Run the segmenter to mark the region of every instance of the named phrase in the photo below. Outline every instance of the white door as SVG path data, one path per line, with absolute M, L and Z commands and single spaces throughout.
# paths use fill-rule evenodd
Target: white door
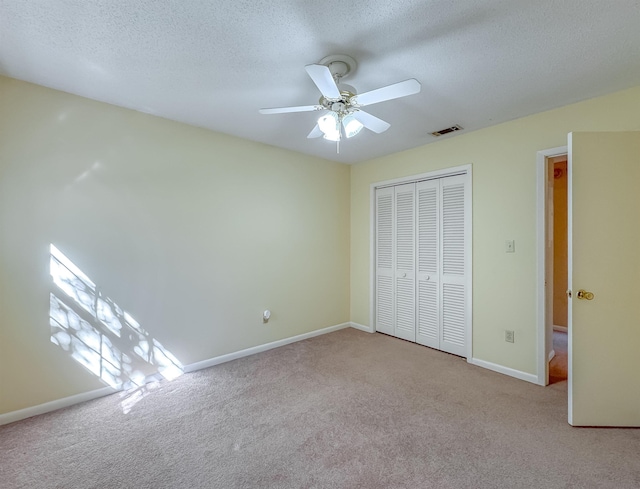
M 572 133 L 569 138 L 569 219 L 569 289 L 573 291 L 569 309 L 569 423 L 575 426 L 640 426 L 640 132 L 620 133 Z
M 393 252 L 394 246 L 394 187 L 389 187 L 376 190 L 375 198 L 376 226 L 375 242 L 376 250 L 376 266 L 375 303 L 376 307 L 375 324 L 376 330 L 384 333 L 393 335 L 395 330 L 394 283 L 394 256 Z
M 376 330 L 464 357 L 470 354 L 471 306 L 470 302 L 471 274 L 471 200 L 469 174 L 463 174 L 426 180 L 377 189 L 375 194 L 376 228 L 375 234 L 376 258 L 375 296 Z
M 470 317 L 470 308 L 468 303 L 470 234 L 469 212 L 467 206 L 470 201 L 467 193 L 469 188 L 467 175 L 461 175 L 417 183 L 417 327 L 416 342 L 461 356 L 467 356 L 467 334 Z
M 466 357 L 467 351 L 467 332 L 471 314 L 468 302 L 468 293 L 470 273 L 469 266 L 470 258 L 469 213 L 467 209 L 467 203 L 471 200 L 466 196 L 469 191 L 468 179 L 467 175 L 461 175 L 441 179 L 441 198 L 442 230 L 440 234 L 441 246 L 441 296 L 442 332 L 440 344 L 440 349 L 447 352 Z
M 376 193 L 376 330 L 415 342 L 415 183 L 378 189 Z
M 416 306 L 415 295 L 415 184 L 411 183 L 394 187 L 395 194 L 395 229 L 394 244 L 395 266 L 395 330 L 393 334 L 397 337 L 415 342 L 416 338 L 415 327 Z
M 417 315 L 416 342 L 434 348 L 440 349 L 441 327 L 440 300 L 440 205 L 440 180 L 436 179 L 416 183 L 417 209 L 416 227 L 417 231 Z

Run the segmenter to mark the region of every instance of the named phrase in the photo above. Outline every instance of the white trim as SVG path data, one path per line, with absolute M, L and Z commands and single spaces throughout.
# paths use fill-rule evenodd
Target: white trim
M 0 414 L 0 426 L 18 421 L 74 405 L 80 403 L 88 401 L 109 395 L 119 391 L 120 390 L 110 387 L 106 387 L 79 394 L 48 402 L 38 405 L 10 412 L 4 414 Z
M 467 282 L 466 287 L 468 291 L 466 335 L 466 358 L 472 358 L 473 353 L 472 346 L 472 336 L 473 332 L 472 323 L 472 314 L 473 286 L 472 275 L 473 267 L 472 260 L 473 240 L 472 189 L 473 185 L 472 170 L 472 163 L 425 173 L 376 182 L 370 184 L 370 216 L 369 287 L 369 300 L 370 308 L 369 315 L 370 331 L 375 333 L 375 276 L 376 272 L 375 253 L 375 193 L 377 188 L 392 186 L 459 175 L 466 175 L 468 179 L 468 185 L 466 185 L 465 210 L 469 218 L 468 224 L 469 244 L 465 257 L 468 264 Z
M 372 332 L 376 331 L 375 313 L 376 303 L 375 285 L 376 273 L 376 260 L 375 256 L 376 252 L 375 244 L 376 236 L 375 216 L 376 204 L 376 188 L 374 183 L 370 187 L 370 203 L 369 207 L 370 211 L 370 220 L 369 259 L 370 263 L 369 280 L 369 303 L 370 307 L 369 316 L 369 322 Z
M 537 384 L 545 386 L 548 382 L 547 369 L 548 363 L 546 349 L 545 306 L 545 254 L 545 217 L 546 204 L 545 199 L 547 174 L 546 167 L 547 158 L 567 154 L 569 149 L 566 145 L 537 152 L 536 163 L 537 220 L 536 238 L 537 254 L 537 374 Z
M 573 133 L 569 133 L 568 138 L 567 167 L 567 245 L 568 249 L 567 260 L 568 283 L 567 288 L 571 291 L 573 287 L 573 184 Z M 571 333 L 573 325 L 573 316 L 572 299 L 570 298 L 568 302 L 567 321 L 568 334 L 567 338 L 567 398 L 568 423 L 573 426 L 573 375 L 572 371 L 573 357 L 573 342 Z
M 286 338 L 265 344 L 260 345 L 216 357 L 184 366 L 184 372 L 188 373 L 207 368 L 234 360 L 283 346 L 300 341 L 346 328 L 351 326 L 351 323 L 347 322 L 341 324 Z
M 352 322 L 350 322 L 350 327 L 366 332 L 370 333 L 374 333 L 375 332 L 373 328 L 373 327 L 363 325 L 358 323 Z
M 553 324 L 553 329 L 554 331 L 567 333 L 568 332 L 568 328 L 564 326 L 554 325 Z
M 473 358 L 473 264 L 473 183 L 472 166 L 468 165 L 466 172 L 468 181 L 465 189 L 467 193 L 465 196 L 465 213 L 468 218 L 465 231 L 468 235 L 468 245 L 465 250 L 465 262 L 467 263 L 466 276 L 466 282 L 465 286 L 468 291 L 467 296 L 466 323 L 465 334 L 467 358 Z
M 480 359 L 472 358 L 467 360 L 469 364 L 481 367 L 512 377 L 532 383 L 537 384 L 538 382 L 538 377 L 536 375 L 521 371 L 513 369 L 489 362 Z
M 235 352 L 184 366 L 184 373 L 192 372 L 265 351 L 289 344 L 350 327 L 372 332 L 366 327 L 355 323 L 348 322 L 317 330 Z M 6 424 L 22 420 L 27 418 L 46 413 L 118 392 L 122 390 L 109 387 L 104 388 L 75 395 L 0 415 L 0 426 Z
M 549 354 L 548 361 L 550 362 L 555 356 L 556 355 L 555 350 L 552 349 Z
M 445 177 L 465 174 L 470 173 L 472 165 L 469 164 L 446 168 L 420 174 L 407 176 L 373 183 L 371 187 L 378 188 L 400 185 L 401 184 L 412 183 L 425 180 L 442 178 Z

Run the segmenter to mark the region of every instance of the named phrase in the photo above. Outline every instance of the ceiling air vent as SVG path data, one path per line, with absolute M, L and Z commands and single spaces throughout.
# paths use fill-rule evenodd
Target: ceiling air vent
M 459 125 L 455 125 L 450 127 L 436 131 L 431 133 L 432 136 L 437 137 L 444 135 L 464 129 Z

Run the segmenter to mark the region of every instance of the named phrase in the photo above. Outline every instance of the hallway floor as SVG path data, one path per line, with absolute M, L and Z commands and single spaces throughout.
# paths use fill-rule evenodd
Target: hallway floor
M 567 333 L 565 332 L 553 331 L 553 347 L 555 352 L 555 356 L 551 361 L 549 367 L 549 385 L 567 380 L 568 364 Z

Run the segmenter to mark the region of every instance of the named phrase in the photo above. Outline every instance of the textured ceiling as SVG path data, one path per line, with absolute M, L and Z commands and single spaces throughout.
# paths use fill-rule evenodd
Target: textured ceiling
M 350 164 L 433 142 L 432 131 L 456 124 L 463 125 L 465 132 L 640 84 L 640 2 L 636 0 L 418 0 L 414 1 L 364 0 L 349 1 L 166 0 L 0 0 L 0 74 L 220 132 Z M 367 107 L 367 111 L 391 123 L 391 129 L 379 135 L 365 131 L 341 144 L 339 155 L 333 142 L 306 139 L 319 113 L 259 115 L 258 108 L 316 104 L 320 95 L 303 67 L 333 53 L 352 55 L 358 62 L 358 71 L 344 80 L 362 92 L 409 78 L 417 78 L 423 86 L 420 94 Z

